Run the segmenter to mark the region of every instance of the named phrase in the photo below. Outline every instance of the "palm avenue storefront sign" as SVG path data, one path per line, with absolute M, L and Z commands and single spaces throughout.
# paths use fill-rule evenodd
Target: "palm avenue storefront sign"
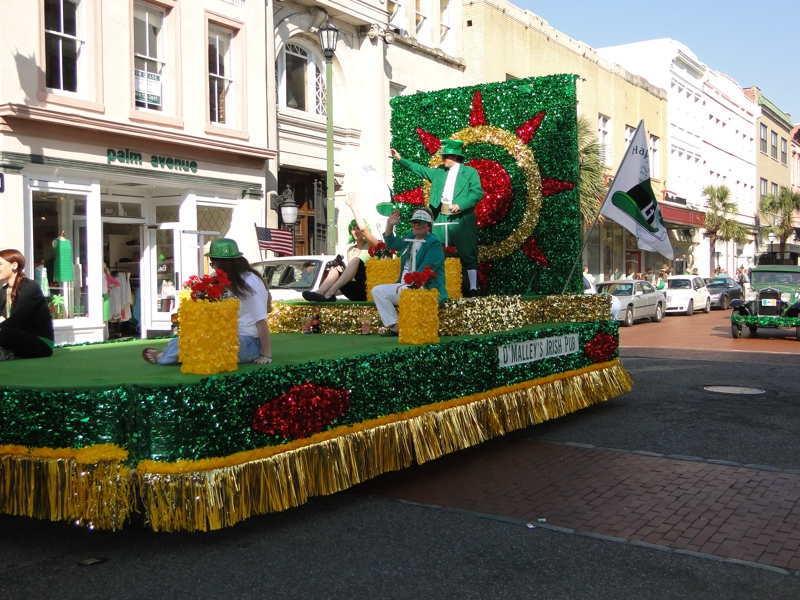
M 151 155 L 150 159 L 150 163 L 153 168 L 157 168 L 197 173 L 198 166 L 196 161 L 190 161 L 186 159 L 155 155 Z M 116 149 L 107 148 L 107 165 L 116 162 L 124 164 L 142 165 L 143 161 L 142 154 L 128 149 Z

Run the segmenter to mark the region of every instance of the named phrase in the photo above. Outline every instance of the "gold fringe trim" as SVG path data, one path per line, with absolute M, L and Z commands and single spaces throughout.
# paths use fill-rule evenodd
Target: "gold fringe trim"
M 85 526 L 115 530 L 120 528 L 131 512 L 134 498 L 130 470 L 121 464 L 129 453 L 115 445 L 105 444 L 77 450 L 42 448 L 33 449 L 9 445 L 0 446 L 0 512 L 8 514 L 53 520 L 69 520 Z
M 422 463 L 518 429 L 564 415 L 631 390 L 633 380 L 617 360 L 576 371 L 422 408 L 363 424 L 358 428 L 342 428 L 287 445 L 241 453 L 225 458 L 167 464 L 144 460 L 137 468 L 141 497 L 149 521 L 154 530 L 175 531 L 204 531 L 230 526 L 253 515 L 279 511 L 302 504 L 310 497 L 335 493 L 380 474 L 409 466 L 413 460 Z M 176 468 L 194 471 L 164 472 Z M 258 457 L 260 452 L 273 454 Z M 241 461 L 236 465 L 225 461 Z

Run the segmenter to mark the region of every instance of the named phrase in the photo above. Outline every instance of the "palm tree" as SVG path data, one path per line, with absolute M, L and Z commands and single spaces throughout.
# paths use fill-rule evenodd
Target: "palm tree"
M 607 190 L 605 183 L 604 148 L 599 145 L 596 131 L 584 115 L 579 115 L 577 129 L 579 164 L 580 173 L 579 178 L 579 195 L 581 216 L 584 226 L 589 226 L 597 215 L 602 200 Z
M 704 236 L 709 238 L 710 268 L 712 276 L 714 269 L 714 259 L 717 241 L 734 241 L 739 244 L 744 244 L 747 240 L 750 230 L 744 225 L 730 217 L 737 214 L 737 204 L 730 199 L 730 189 L 724 185 L 708 185 L 701 191 L 706 200 L 705 229 Z
M 767 195 L 762 198 L 760 206 L 761 212 L 765 215 L 771 215 L 773 224 L 762 229 L 762 234 L 773 234 L 780 239 L 779 255 L 784 258 L 786 242 L 795 232 L 794 223 L 795 213 L 800 211 L 800 194 L 782 185 L 777 196 Z

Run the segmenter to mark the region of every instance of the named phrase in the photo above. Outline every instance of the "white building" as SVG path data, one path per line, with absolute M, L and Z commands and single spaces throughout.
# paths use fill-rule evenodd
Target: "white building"
M 300 209 L 295 232 L 295 248 L 297 255 L 325 253 L 326 187 L 326 91 L 325 61 L 317 35 L 318 28 L 329 22 L 339 30 L 339 40 L 332 62 L 336 222 L 338 226 L 337 252 L 344 253 L 348 236 L 347 226 L 353 215 L 343 201 L 349 192 L 355 192 L 357 207 L 367 217 L 377 218 L 373 198 L 369 197 L 359 175 L 363 163 L 372 164 L 380 176 L 391 186 L 390 135 L 390 97 L 462 85 L 464 63 L 460 57 L 461 39 L 461 4 L 444 0 L 419 0 L 415 2 L 374 0 L 357 3 L 320 2 L 311 4 L 289 0 L 273 4 L 276 77 L 270 83 L 269 97 L 278 101 L 270 104 L 269 146 L 279 150 L 277 163 L 270 163 L 268 188 L 282 192 L 289 186 Z M 278 223 L 278 214 L 272 213 L 269 218 L 273 224 Z
M 708 69 L 703 88 L 704 125 L 703 143 L 704 147 L 704 168 L 707 184 L 718 186 L 723 185 L 729 187 L 731 200 L 738 206 L 738 214 L 734 217 L 753 231 L 757 231 L 756 215 L 758 215 L 755 135 L 758 107 L 744 92 L 738 84 L 727 75 Z M 715 251 L 715 267 L 724 268 L 730 275 L 740 266 L 751 267 L 756 264 L 756 246 L 754 238 L 741 246 L 732 241 L 728 242 L 717 241 Z
M 5 184 L 0 196 L 0 248 L 19 248 L 27 258 L 27 276 L 42 278 L 54 318 L 56 342 L 102 341 L 107 328 L 145 334 L 170 330 L 170 315 L 175 309 L 175 290 L 188 276 L 204 271 L 203 248 L 216 234 L 236 238 L 250 261 L 259 257 L 253 224 L 265 222 L 264 194 L 266 165 L 277 154 L 268 143 L 266 89 L 273 70 L 265 68 L 266 32 L 272 30 L 270 12 L 257 2 L 204 0 L 189 3 L 172 0 L 134 0 L 126 2 L 56 0 L 40 2 L 5 0 L 0 25 L 0 170 Z M 109 315 L 104 312 L 104 263 L 122 284 L 126 294 L 111 292 Z M 131 325 L 131 315 L 141 326 Z

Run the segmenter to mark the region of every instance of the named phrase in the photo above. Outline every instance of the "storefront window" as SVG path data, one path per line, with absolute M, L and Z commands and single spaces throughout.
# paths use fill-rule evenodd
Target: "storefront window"
M 600 226 L 598 225 L 593 228 L 588 237 L 586 248 L 586 261 L 585 263 L 588 268 L 590 274 L 597 276 L 601 273 L 600 262 L 601 255 L 600 244 Z
M 88 255 L 86 241 L 86 226 L 84 217 L 75 218 L 79 206 L 85 215 L 85 198 L 81 196 L 43 192 L 34 192 L 32 201 L 33 215 L 33 276 L 46 298 L 54 319 L 68 319 L 88 316 L 87 310 L 89 293 L 87 275 Z
M 156 313 L 173 313 L 177 308 L 177 294 L 180 283 L 177 279 L 174 251 L 175 233 L 174 229 L 159 229 L 155 231 L 156 237 L 155 253 L 156 263 L 156 286 L 155 290 L 156 298 Z M 160 225 L 167 223 L 176 223 L 179 219 L 179 207 L 175 205 L 156 206 L 156 222 Z

